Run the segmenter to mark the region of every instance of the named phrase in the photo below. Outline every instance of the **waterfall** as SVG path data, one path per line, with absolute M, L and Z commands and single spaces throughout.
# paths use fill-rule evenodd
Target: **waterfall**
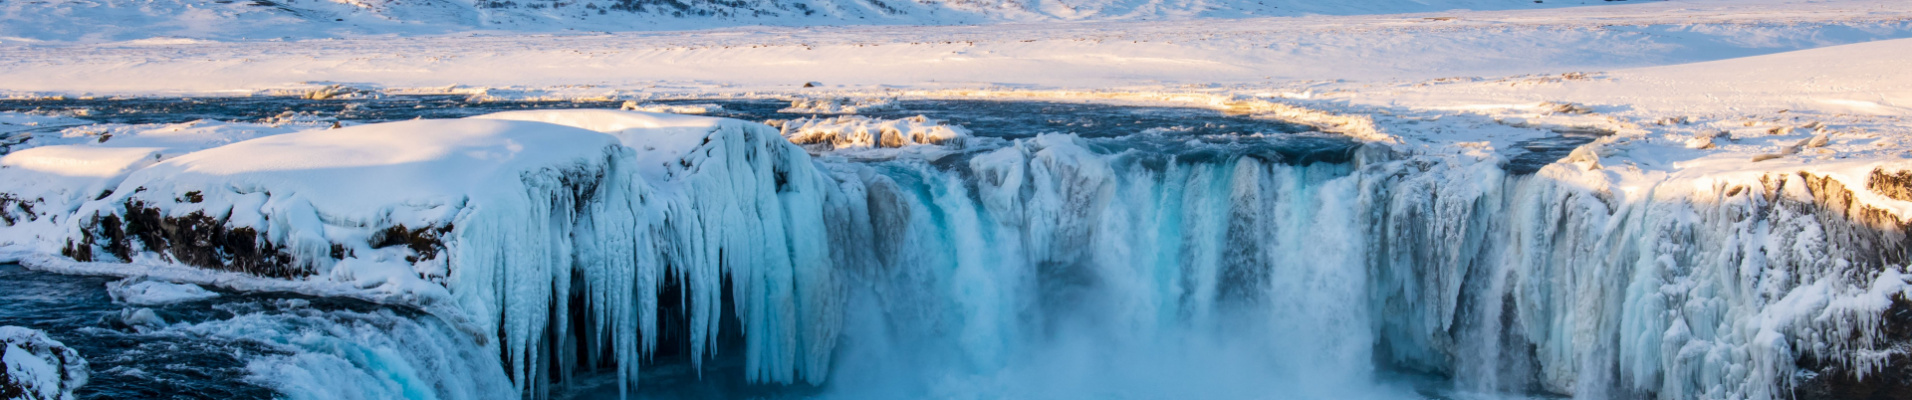
M 644 367 L 684 361 L 701 373 L 712 356 L 741 357 L 744 382 L 811 387 L 843 397 L 1187 397 L 1406 398 L 1415 389 L 1376 380 L 1384 369 L 1446 375 L 1464 392 L 1548 392 L 1586 398 L 1787 398 L 1805 362 L 1838 366 L 1863 378 L 1898 351 L 1884 333 L 1885 311 L 1906 300 L 1904 226 L 1895 216 L 1860 204 L 1842 182 L 1806 173 L 1669 179 L 1644 187 L 1615 187 L 1601 171 L 1559 162 L 1531 175 L 1508 175 L 1495 156 L 1406 151 L 1383 144 L 1350 145 L 1345 157 L 1288 157 L 1278 137 L 1198 139 L 1158 136 L 1089 139 L 1060 133 L 1008 141 L 952 142 L 949 150 L 850 160 L 821 149 L 813 157 L 766 126 L 731 120 L 677 120 L 604 110 L 493 115 L 589 129 L 615 136 L 623 147 L 584 148 L 562 162 L 511 173 L 508 185 L 487 186 L 444 223 L 447 257 L 414 261 L 446 270 L 445 287 L 524 396 L 542 398 L 587 370 L 614 369 L 621 390 L 637 386 Z M 296 260 L 301 265 L 351 265 L 349 260 Z M 278 237 L 335 240 L 276 230 Z

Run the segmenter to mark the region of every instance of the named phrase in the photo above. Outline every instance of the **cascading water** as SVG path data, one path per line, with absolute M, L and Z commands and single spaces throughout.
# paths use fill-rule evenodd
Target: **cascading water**
M 967 164 L 944 170 L 919 160 L 835 165 L 834 174 L 866 192 L 872 236 L 869 259 L 851 269 L 850 321 L 836 380 L 839 391 L 873 397 L 1257 397 L 1277 393 L 1298 397 L 1381 397 L 1405 393 L 1374 388 L 1369 309 L 1364 304 L 1368 283 L 1361 256 L 1362 234 L 1352 208 L 1337 206 L 1360 200 L 1348 164 L 1286 165 L 1278 156 L 1229 145 L 1196 145 L 1181 154 L 1134 150 L 1100 154 L 1088 140 L 1066 135 L 1044 135 L 970 158 Z
M 1219 132 L 1153 127 L 1124 135 L 1051 134 L 961 138 L 952 131 L 908 141 L 883 139 L 897 126 L 935 126 L 923 117 L 903 123 L 837 119 L 878 128 L 797 147 L 766 126 L 730 121 L 647 130 L 654 118 L 602 113 L 519 113 L 485 117 L 539 121 L 610 133 L 623 145 L 518 176 L 524 185 L 495 188 L 498 197 L 444 225 L 447 258 L 417 261 L 449 272 L 447 287 L 463 310 L 477 314 L 462 331 L 433 323 L 373 325 L 423 336 L 477 334 L 467 348 L 425 352 L 449 356 L 408 361 L 424 376 L 477 353 L 502 355 L 499 365 L 472 366 L 493 379 L 432 380 L 434 397 L 565 394 L 564 388 L 616 381 L 576 397 L 649 396 L 811 396 L 860 398 L 1416 398 L 1430 396 L 1430 386 L 1391 378 L 1403 372 L 1440 376 L 1436 396 L 1570 395 L 1580 398 L 1784 398 L 1826 365 L 1859 377 L 1879 371 L 1907 342 L 1886 330 L 1888 309 L 1904 308 L 1906 241 L 1898 218 L 1855 203 L 1845 184 L 1809 173 L 1670 180 L 1648 187 L 1612 187 L 1597 169 L 1562 162 L 1528 175 L 1509 174 L 1492 154 L 1417 151 L 1298 132 Z M 322 381 L 383 382 L 386 357 L 344 357 L 352 367 Z M 657 387 L 702 379 L 742 387 L 708 392 Z M 431 348 L 392 335 L 353 339 L 403 348 Z M 673 141 L 686 143 L 679 158 L 659 159 L 648 153 Z M 828 120 L 812 119 L 783 129 L 830 129 Z M 909 149 L 829 148 L 904 143 Z M 274 365 L 324 367 L 283 356 Z M 328 342 L 281 339 L 290 348 Z

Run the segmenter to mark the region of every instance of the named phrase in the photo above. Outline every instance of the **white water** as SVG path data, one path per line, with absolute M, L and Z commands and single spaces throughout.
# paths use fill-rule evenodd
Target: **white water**
M 479 353 L 504 355 L 499 373 L 479 368 L 485 385 L 510 379 L 514 393 L 540 398 L 590 368 L 614 366 L 621 390 L 636 386 L 660 353 L 680 354 L 696 365 L 711 357 L 741 357 L 741 369 L 710 369 L 756 383 L 820 386 L 824 395 L 858 398 L 1402 398 L 1419 396 L 1410 388 L 1376 379 L 1383 365 L 1451 376 L 1462 392 L 1522 392 L 1536 390 L 1596 399 L 1652 394 L 1662 398 L 1785 398 L 1800 355 L 1815 356 L 1870 372 L 1883 358 L 1879 316 L 1907 286 L 1888 254 L 1903 241 L 1813 207 L 1805 178 L 1790 175 L 1712 183 L 1673 182 L 1620 198 L 1563 164 L 1529 177 L 1507 177 L 1491 161 L 1451 155 L 1404 155 L 1365 146 L 1351 164 L 1286 165 L 1251 148 L 1193 143 L 1172 152 L 1124 151 L 1067 135 L 1042 135 L 954 163 L 907 159 L 862 163 L 814 160 L 766 126 L 727 121 L 680 132 L 709 138 L 658 170 L 636 149 L 653 130 L 610 128 L 631 149 L 521 175 L 522 184 L 488 188 L 458 218 L 449 246 L 448 266 L 450 292 L 479 328 Z M 329 386 L 407 372 L 380 360 L 335 369 L 289 357 L 302 376 Z M 464 390 L 489 398 L 504 389 Z

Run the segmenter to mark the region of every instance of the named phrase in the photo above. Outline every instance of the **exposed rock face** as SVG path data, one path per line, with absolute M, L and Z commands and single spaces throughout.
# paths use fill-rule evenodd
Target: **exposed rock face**
M 1873 169 L 1867 184 L 1868 189 L 1885 196 L 1902 201 L 1912 201 L 1912 171 L 1904 171 L 1888 172 L 1882 169 Z
M 124 205 L 124 219 L 115 214 L 95 217 L 76 243 L 71 241 L 62 254 L 80 261 L 92 261 L 99 259 L 92 249 L 97 245 L 103 245 L 117 261 L 129 261 L 136 250 L 149 250 L 181 263 L 209 269 L 246 273 L 252 275 L 277 278 L 302 278 L 314 274 L 309 266 L 296 263 L 282 245 L 276 245 L 249 226 L 229 226 L 227 221 L 198 212 L 179 217 L 166 216 L 160 208 L 150 206 L 140 200 L 128 200 Z

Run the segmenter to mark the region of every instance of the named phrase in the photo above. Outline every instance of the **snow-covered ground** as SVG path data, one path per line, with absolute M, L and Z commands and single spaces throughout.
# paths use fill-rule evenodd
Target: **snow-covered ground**
M 1306 88 L 1339 81 L 1381 84 L 1401 80 L 1599 71 L 1715 60 L 1874 40 L 1912 36 L 1912 4 L 1889 0 L 1674 0 L 1535 10 L 1468 11 L 1148 22 L 1091 22 L 925 27 L 745 27 L 698 31 L 536 34 L 484 32 L 420 36 L 350 35 L 278 41 L 223 39 L 186 41 L 56 42 L 0 41 L 0 89 L 16 94 L 245 94 L 340 84 L 401 92 L 485 93 L 497 97 L 642 97 L 666 94 L 741 93 L 773 91 L 1050 88 L 1075 89 L 1212 90 L 1232 88 Z M 812 81 L 823 88 L 801 88 Z

